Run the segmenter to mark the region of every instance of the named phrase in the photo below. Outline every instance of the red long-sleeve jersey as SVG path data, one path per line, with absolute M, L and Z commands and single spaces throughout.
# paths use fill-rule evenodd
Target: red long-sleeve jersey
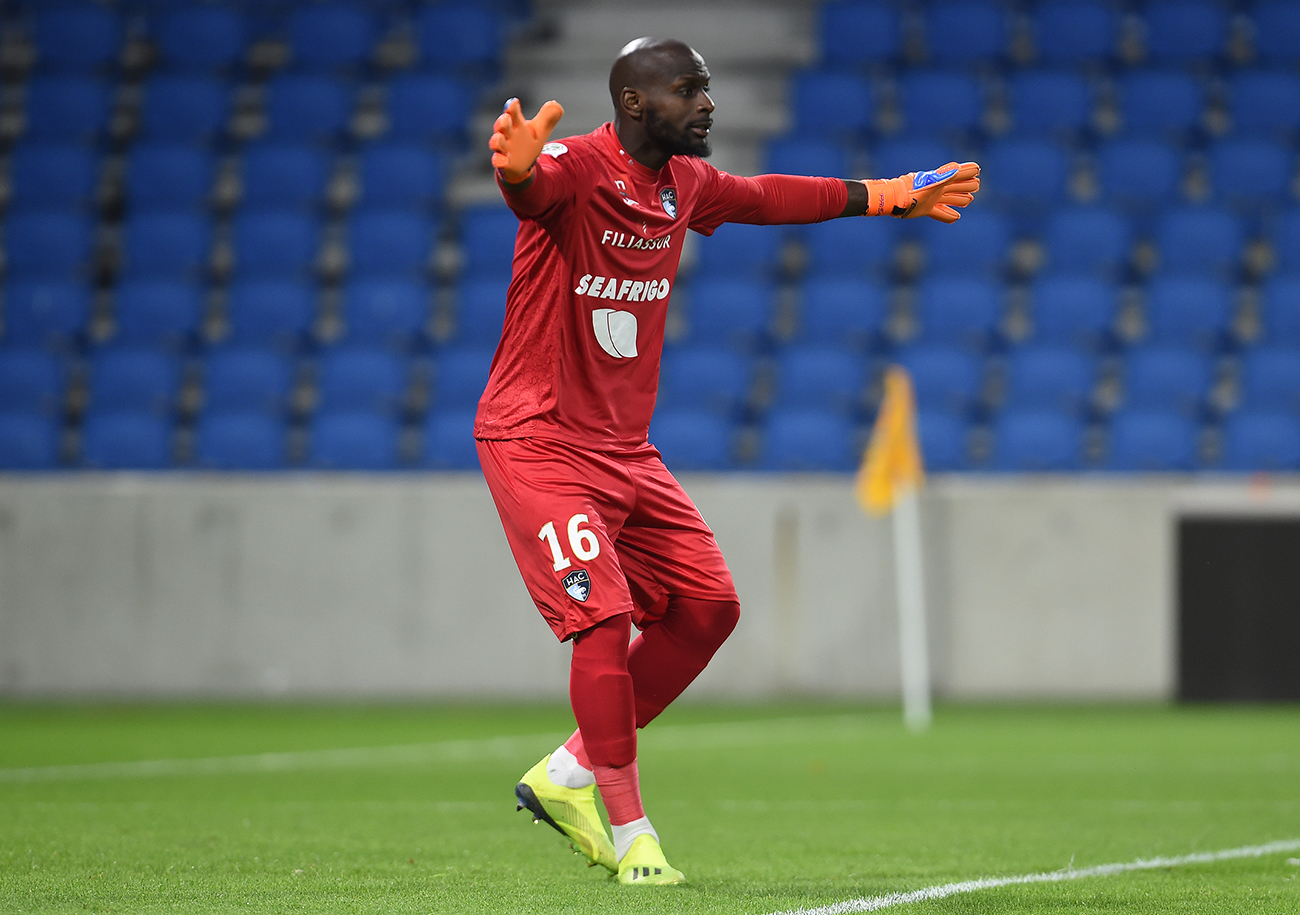
M 532 183 L 524 191 L 503 190 L 504 199 L 520 218 L 503 332 L 477 412 L 474 435 L 479 439 L 548 438 L 594 450 L 615 452 L 644 445 L 655 403 L 666 314 L 687 228 L 709 236 L 723 222 L 778 224 L 818 222 L 841 215 L 847 203 L 847 189 L 842 179 L 770 175 L 749 178 L 730 175 L 695 157 L 675 156 L 657 172 L 640 164 L 624 151 L 610 123 L 591 133 L 547 144 L 537 162 Z

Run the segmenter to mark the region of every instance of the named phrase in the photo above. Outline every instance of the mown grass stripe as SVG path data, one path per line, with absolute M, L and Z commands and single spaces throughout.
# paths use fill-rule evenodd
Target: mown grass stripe
M 1170 857 L 1161 857 L 1100 865 L 1079 869 L 1070 868 L 1060 871 L 980 879 L 946 884 L 910 891 L 854 899 L 819 907 L 784 911 L 772 915 L 845 915 L 849 913 L 870 912 L 985 890 L 1017 885 L 1061 882 L 1078 879 L 1109 876 L 1136 871 L 1179 867 L 1237 859 L 1257 857 L 1300 850 L 1300 838 L 1257 845 Z

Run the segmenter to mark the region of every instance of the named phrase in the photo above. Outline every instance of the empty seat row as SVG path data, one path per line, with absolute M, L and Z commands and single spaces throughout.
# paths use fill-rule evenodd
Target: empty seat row
M 816 33 L 825 62 L 847 67 L 923 59 L 957 65 L 1045 60 L 1065 64 L 1153 61 L 1163 63 L 1211 63 L 1253 57 L 1276 63 L 1295 62 L 1300 54 L 1300 14 L 1288 0 L 1260 0 L 1235 13 L 1216 0 L 1152 0 L 1127 7 L 1101 0 L 1049 0 L 1031 5 L 1019 16 L 1012 5 L 988 0 L 929 0 L 909 16 L 888 0 L 833 0 L 820 8 Z

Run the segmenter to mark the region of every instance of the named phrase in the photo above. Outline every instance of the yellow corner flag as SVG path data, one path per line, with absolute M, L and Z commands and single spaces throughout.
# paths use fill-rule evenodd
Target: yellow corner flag
M 863 509 L 869 513 L 884 514 L 892 509 L 898 489 L 910 486 L 919 489 L 924 483 L 924 470 L 916 430 L 916 412 L 911 380 L 906 370 L 899 366 L 889 366 L 884 377 L 884 392 L 879 412 L 856 479 L 855 494 Z

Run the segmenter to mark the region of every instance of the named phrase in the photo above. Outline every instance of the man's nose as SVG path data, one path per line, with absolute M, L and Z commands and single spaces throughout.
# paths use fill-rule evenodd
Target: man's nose
M 700 108 L 711 113 L 715 110 L 715 105 L 711 97 L 707 91 L 702 91 Z

